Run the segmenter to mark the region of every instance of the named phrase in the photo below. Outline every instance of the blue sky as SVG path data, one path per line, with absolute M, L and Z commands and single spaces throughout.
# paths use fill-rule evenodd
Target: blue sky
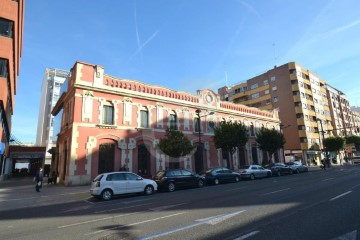
M 215 91 L 226 84 L 225 72 L 227 73 L 228 85 L 238 83 L 262 73 L 274 66 L 293 61 L 316 73 L 326 81 L 346 94 L 352 106 L 360 106 L 360 0 L 306 0 L 298 1 L 276 0 L 150 0 L 106 0 L 102 1 L 88 0 L 28 0 L 25 7 L 24 41 L 12 128 L 12 134 L 23 143 L 35 142 L 42 78 L 46 67 L 69 70 L 77 60 L 102 65 L 106 73 L 116 77 L 126 78 L 192 93 L 199 89 L 209 88 Z

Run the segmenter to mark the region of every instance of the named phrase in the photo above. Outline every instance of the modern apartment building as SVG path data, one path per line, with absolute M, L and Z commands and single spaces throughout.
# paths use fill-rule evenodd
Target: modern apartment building
M 132 80 L 114 77 L 107 74 L 102 66 L 81 62 L 76 62 L 67 81 L 63 85 L 62 93 L 52 112 L 56 117 L 55 123 L 62 123 L 59 131 L 55 153 L 54 170 L 59 173 L 59 182 L 69 185 L 88 183 L 101 172 L 116 171 L 125 166 L 129 171 L 153 175 L 159 170 L 169 168 L 181 168 L 188 169 L 194 172 L 199 172 L 210 167 L 221 166 L 237 169 L 242 165 L 253 163 L 260 163 L 268 156 L 259 149 L 255 141 L 255 132 L 262 127 L 279 129 L 280 121 L 276 110 L 266 111 L 227 102 L 220 101 L 219 95 L 208 89 L 198 90 L 196 94 L 181 92 Z M 248 128 L 250 138 L 245 147 L 237 150 L 231 159 L 230 153 L 217 148 L 213 141 L 213 128 L 222 121 L 242 121 Z M 195 148 L 195 152 L 175 160 L 168 157 L 157 148 L 160 139 L 165 137 L 165 133 L 168 128 L 179 130 L 189 139 Z M 283 161 L 282 154 L 279 150 L 275 155 L 279 161 Z
M 290 62 L 281 66 L 272 69 L 247 81 L 233 86 L 229 89 L 226 87 L 220 88 L 218 92 L 221 95 L 225 93 L 221 98 L 236 103 L 258 108 L 265 110 L 278 109 L 280 119 L 282 123 L 282 129 L 286 139 L 285 150 L 286 159 L 299 158 L 304 162 L 308 162 L 316 159 L 320 159 L 320 152 L 318 147 L 322 148 L 322 138 L 331 135 L 333 129 L 331 111 L 328 96 L 327 84 L 318 76 L 313 72 L 308 70 L 297 63 Z
M 0 175 L 3 175 L 5 160 L 9 155 L 9 145 L 12 121 L 11 119 L 14 112 L 16 90 L 18 82 L 17 82 L 20 69 L 20 59 L 22 51 L 23 39 L 24 6 L 24 1 L 22 0 L 15 1 L 11 0 L 0 0 L 0 124 Z
M 56 146 L 56 142 L 53 140 L 54 118 L 51 114 L 52 110 L 59 98 L 60 94 L 60 90 L 62 85 L 68 76 L 70 72 L 62 70 L 50 68 L 46 68 L 45 71 L 42 82 L 41 94 L 41 98 L 39 108 L 37 132 L 36 144 L 37 146 L 46 147 L 45 162 L 45 166 L 51 164 L 51 157 L 52 155 L 47 151 Z

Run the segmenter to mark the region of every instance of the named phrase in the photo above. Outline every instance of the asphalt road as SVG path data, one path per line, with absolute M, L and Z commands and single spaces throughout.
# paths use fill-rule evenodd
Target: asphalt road
M 360 240 L 360 166 L 332 167 L 326 171 L 316 171 L 288 176 L 276 177 L 215 186 L 209 186 L 199 189 L 178 190 L 172 193 L 157 193 L 151 196 L 140 196 L 136 195 L 122 196 L 107 202 L 103 202 L 90 197 L 84 187 L 72 188 L 59 193 L 51 192 L 53 188 L 46 189 L 38 195 L 34 194 L 23 196 L 14 201 L 9 195 L 0 199 L 0 239 L 111 239 L 201 239 L 244 240 L 280 239 L 352 240 Z M 5 193 L 0 191 L 0 196 Z

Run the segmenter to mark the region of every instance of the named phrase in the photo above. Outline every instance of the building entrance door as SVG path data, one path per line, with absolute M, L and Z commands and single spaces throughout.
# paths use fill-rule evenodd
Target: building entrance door
M 114 161 L 115 149 L 115 145 L 113 144 L 108 144 L 101 144 L 99 147 L 99 155 L 98 170 L 98 174 L 106 172 L 113 172 L 114 170 Z
M 141 144 L 139 145 L 138 146 L 138 172 L 143 175 L 147 175 L 150 174 L 150 153 L 147 146 L 145 144 Z

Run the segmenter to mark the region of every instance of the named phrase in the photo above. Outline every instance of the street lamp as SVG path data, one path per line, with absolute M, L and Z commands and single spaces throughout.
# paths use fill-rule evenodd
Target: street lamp
M 280 131 L 282 135 L 283 133 L 283 129 L 290 127 L 292 125 L 289 124 L 285 126 L 284 124 L 280 124 Z M 285 164 L 285 155 L 284 146 L 282 150 L 283 150 L 283 160 Z
M 320 123 L 321 130 L 322 136 L 322 148 L 325 149 L 325 155 L 327 161 L 328 159 L 328 151 L 326 147 L 325 148 L 324 143 L 325 135 L 324 137 L 325 131 L 323 129 L 322 120 L 318 118 L 316 119 L 318 123 L 319 121 Z
M 211 112 L 207 114 L 203 115 L 200 116 L 201 111 L 200 109 L 196 109 L 196 111 L 195 111 L 197 115 L 198 119 L 198 130 L 199 142 L 200 145 L 201 141 L 201 132 L 200 128 L 201 126 L 200 122 L 202 116 L 203 117 L 210 115 L 213 115 L 214 113 L 215 112 Z

